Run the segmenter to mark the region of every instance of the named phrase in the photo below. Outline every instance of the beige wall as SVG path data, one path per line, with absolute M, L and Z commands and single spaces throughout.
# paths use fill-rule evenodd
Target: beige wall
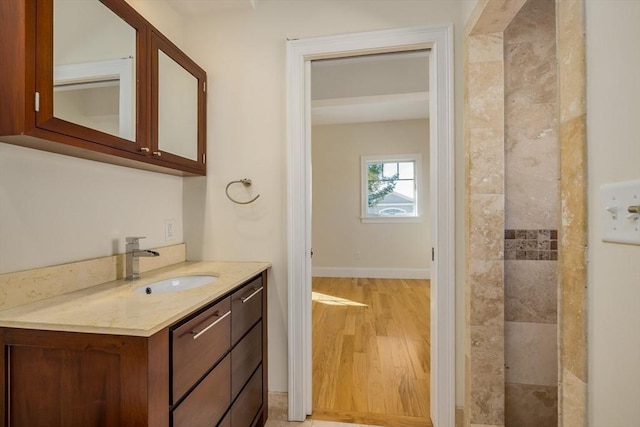
M 124 251 L 124 237 L 134 235 L 148 237 L 142 243 L 143 247 L 165 246 L 164 219 L 175 219 L 176 228 L 175 243 L 183 241 L 182 222 L 182 178 L 132 169 L 38 151 L 0 143 L 0 273 L 4 273 L 109 255 Z M 155 25 L 168 36 L 181 41 L 182 18 L 166 4 L 144 0 L 136 0 L 142 6 L 139 10 Z
M 586 0 L 587 120 L 589 223 L 588 305 L 588 396 L 589 426 L 626 427 L 640 423 L 640 318 L 640 247 L 602 242 L 601 214 L 603 209 L 599 202 L 599 188 L 603 184 L 640 178 L 638 166 L 640 161 L 640 74 L 640 2 L 633 0 L 608 1 Z
M 429 192 L 429 121 L 424 119 L 385 122 L 314 126 L 312 130 L 312 179 L 313 187 L 312 238 L 314 253 L 312 268 L 391 269 L 428 270 L 430 265 L 429 208 L 428 202 Z M 399 223 L 393 224 L 361 223 L 361 155 L 422 154 L 422 202 L 419 207 L 423 217 L 421 223 Z
M 0 271 L 5 272 L 106 255 L 124 250 L 120 239 L 129 234 L 146 235 L 145 247 L 164 244 L 163 225 L 166 218 L 176 218 L 177 231 L 176 242 L 182 241 L 182 214 L 184 206 L 185 239 L 191 259 L 250 259 L 271 261 L 274 266 L 270 274 L 270 390 L 286 390 L 287 351 L 286 334 L 286 158 L 285 39 L 452 22 L 454 26 L 455 71 L 456 184 L 463 189 L 464 177 L 461 124 L 462 94 L 462 29 L 475 1 L 370 0 L 366 2 L 286 1 L 264 1 L 254 10 L 229 11 L 219 15 L 190 18 L 184 28 L 169 4 L 158 0 L 128 0 L 133 6 L 207 70 L 209 79 L 208 154 L 209 174 L 207 178 L 178 178 L 29 150 L 0 144 Z M 463 349 L 464 325 L 464 298 L 463 191 L 456 193 L 457 277 L 457 341 L 459 349 Z M 254 179 L 253 192 L 262 194 L 258 202 L 248 206 L 233 205 L 223 196 L 226 183 L 246 176 Z M 456 406 L 463 405 L 463 352 L 458 352 Z
M 185 233 L 189 258 L 258 259 L 270 261 L 274 264 L 270 273 L 269 314 L 270 390 L 285 391 L 287 386 L 287 354 L 286 209 L 287 193 L 286 152 L 286 39 L 452 22 L 455 28 L 456 66 L 456 98 L 461 96 L 461 53 L 462 9 L 466 2 L 445 0 L 423 1 L 369 1 L 365 2 L 287 1 L 260 1 L 254 10 L 241 10 L 190 19 L 186 28 L 185 40 L 195 60 L 208 71 L 209 83 L 208 153 L 209 173 L 206 179 L 185 180 Z M 224 196 L 224 187 L 230 181 L 244 177 L 253 178 L 252 194 L 262 194 L 256 202 L 246 206 L 234 205 Z M 457 170 L 462 171 L 461 134 L 457 133 Z M 458 236 L 462 239 L 462 207 L 458 219 Z M 461 186 L 463 176 L 461 172 L 457 175 Z M 463 322 L 463 313 L 459 311 L 459 322 Z M 457 118 L 456 128 L 462 124 Z
M 164 219 L 176 220 L 176 234 L 174 242 L 182 242 L 182 178 L 84 160 L 0 143 L 0 274 L 124 252 L 124 237 L 129 236 L 147 236 L 141 243 L 142 248 L 166 245 L 164 238 Z

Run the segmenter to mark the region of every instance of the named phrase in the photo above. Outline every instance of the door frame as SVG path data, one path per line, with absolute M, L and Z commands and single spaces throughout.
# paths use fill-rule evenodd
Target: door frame
M 311 134 L 310 65 L 312 60 L 376 53 L 407 51 L 431 48 L 429 77 L 430 99 L 430 198 L 437 203 L 431 203 L 431 246 L 437 250 L 431 268 L 431 393 L 431 417 L 434 427 L 453 427 L 455 422 L 455 271 L 454 152 L 453 85 L 454 79 L 453 56 L 453 24 L 444 24 L 291 40 L 287 40 L 287 132 L 288 154 L 287 224 L 288 352 L 288 415 L 290 421 L 303 421 L 312 411 L 311 286 Z

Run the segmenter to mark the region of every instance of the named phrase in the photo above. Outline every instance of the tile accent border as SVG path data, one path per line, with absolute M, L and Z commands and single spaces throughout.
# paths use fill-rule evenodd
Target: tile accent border
M 505 260 L 550 260 L 554 261 L 558 259 L 558 231 L 551 229 L 529 230 L 513 229 L 515 230 L 505 230 Z

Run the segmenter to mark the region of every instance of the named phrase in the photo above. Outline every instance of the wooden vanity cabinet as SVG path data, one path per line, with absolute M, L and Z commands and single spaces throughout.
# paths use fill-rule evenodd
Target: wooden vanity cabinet
M 137 337 L 7 328 L 0 328 L 0 342 L 4 345 L 0 357 L 3 368 L 0 377 L 0 396 L 3 410 L 0 426 L 14 427 L 77 426 L 149 426 L 168 427 L 168 394 L 167 380 L 169 373 L 168 334 L 158 333 L 149 338 Z
M 142 337 L 6 328 L 0 328 L 0 367 L 0 400 L 1 404 L 0 427 L 76 426 L 163 427 L 244 427 L 263 426 L 267 419 L 267 366 L 266 271 L 234 290 L 150 337 Z M 231 342 L 236 321 L 237 342 Z
M 82 2 L 73 2 L 72 7 L 84 7 L 90 3 L 95 4 L 108 16 L 131 31 L 131 40 L 124 53 L 113 46 L 106 46 L 102 57 L 94 45 L 118 38 L 121 34 L 105 24 L 106 35 L 80 34 L 63 46 L 65 52 L 85 52 L 86 56 L 63 58 L 61 65 L 57 67 L 54 40 L 55 19 L 54 0 L 9 0 L 0 3 L 0 141 L 13 144 L 87 159 L 176 175 L 206 175 L 205 155 L 206 147 L 206 73 L 124 0 L 86 0 Z M 158 93 L 167 89 L 158 87 L 157 74 L 157 40 L 161 40 L 162 48 L 172 53 L 172 59 L 193 76 L 197 83 L 194 105 L 184 106 L 198 116 L 191 121 L 198 129 L 188 131 L 196 134 L 187 152 L 195 151 L 193 156 L 181 156 L 181 150 L 165 150 L 157 145 L 158 125 Z M 66 97 L 77 101 L 62 108 L 54 107 L 54 100 L 63 91 L 69 92 L 82 85 L 104 91 L 109 86 L 113 86 L 116 81 L 121 93 L 105 96 L 101 91 L 88 100 L 75 93 Z M 114 121 L 119 130 L 107 130 L 98 126 L 115 114 L 102 112 L 109 103 L 120 106 L 115 115 L 123 115 Z M 90 19 L 78 12 L 73 15 L 71 24 L 77 32 L 93 28 Z M 129 56 L 132 62 L 129 66 L 121 64 L 122 74 L 104 71 L 104 64 L 127 60 Z M 178 146 L 183 140 L 174 136 L 182 134 L 179 119 L 171 122 L 172 130 L 170 139 Z M 65 116 L 62 111 L 72 111 L 84 117 L 93 116 L 88 123 Z M 67 79 L 55 81 L 55 73 L 75 68 Z M 88 67 L 94 71 L 82 78 L 77 75 L 79 67 Z M 174 105 L 175 100 L 165 98 L 162 105 Z M 121 103 L 128 94 L 132 102 Z

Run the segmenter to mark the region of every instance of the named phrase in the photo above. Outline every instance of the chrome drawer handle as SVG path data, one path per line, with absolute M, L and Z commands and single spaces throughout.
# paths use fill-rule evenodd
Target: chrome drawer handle
M 245 297 L 241 298 L 241 302 L 244 303 L 248 301 L 261 291 L 263 290 L 263 287 L 258 288 L 260 289 L 255 290 L 252 294 L 247 297 Z
M 195 340 L 196 339 L 213 327 L 225 318 L 231 314 L 231 311 L 229 311 L 223 315 L 216 320 L 201 331 L 200 332 L 192 331 L 191 330 L 191 334 L 193 334 L 193 339 Z

